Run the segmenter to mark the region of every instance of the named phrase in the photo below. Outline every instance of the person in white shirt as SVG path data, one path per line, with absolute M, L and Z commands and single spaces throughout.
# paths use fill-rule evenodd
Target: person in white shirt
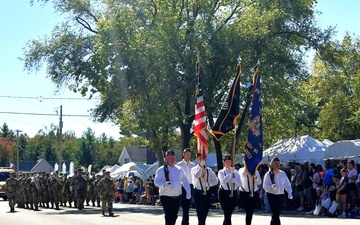
M 198 165 L 192 168 L 191 172 L 192 176 L 192 182 L 194 186 L 194 201 L 196 209 L 198 220 L 198 225 L 204 225 L 208 214 L 211 202 L 211 194 L 210 187 L 216 186 L 218 183 L 217 177 L 211 168 L 205 166 L 205 162 L 201 153 L 197 153 L 196 158 Z
M 160 200 L 164 210 L 165 216 L 165 225 L 175 225 L 180 205 L 180 196 L 182 193 L 182 186 L 186 191 L 186 198 L 189 199 L 191 198 L 191 194 L 190 185 L 186 176 L 182 168 L 181 168 L 175 164 L 175 155 L 173 150 L 170 150 L 165 153 L 165 161 L 164 165 L 158 168 L 155 174 L 154 181 L 155 185 L 159 187 Z
M 234 167 L 231 167 L 232 159 L 231 155 L 228 154 L 223 157 L 224 168 L 218 172 L 218 176 L 220 184 L 219 191 L 219 200 L 223 210 L 224 214 L 224 218 L 223 225 L 231 225 L 231 217 L 234 209 L 236 205 L 237 194 L 237 190 L 241 184 L 239 173 L 235 169 Z
M 247 168 L 243 167 L 238 170 L 240 176 L 241 184 L 240 189 L 239 187 L 240 195 L 240 205 L 245 209 L 246 215 L 246 225 L 251 225 L 252 219 L 256 204 L 256 202 L 259 202 L 259 186 L 261 185 L 262 181 L 260 175 L 258 171 L 255 172 L 255 175 L 251 175 L 246 169 Z
M 192 168 L 196 166 L 193 162 L 190 161 L 191 155 L 191 153 L 190 148 L 185 148 L 183 151 L 183 160 L 177 163 L 177 166 L 181 167 L 184 171 L 190 185 L 191 191 L 192 194 L 193 192 L 192 177 L 191 172 Z M 182 221 L 181 225 L 189 225 L 189 212 L 191 203 L 191 199 L 187 199 L 186 196 L 186 192 L 184 188 L 182 188 L 181 203 L 182 210 L 183 212 Z
M 292 190 L 290 182 L 287 176 L 284 171 L 280 170 L 280 160 L 276 157 L 271 160 L 270 166 L 270 170 L 266 173 L 264 177 L 263 188 L 266 191 L 271 211 L 271 216 L 272 216 L 270 225 L 281 225 L 280 218 L 280 214 L 282 202 L 283 202 L 284 190 L 286 190 L 289 199 L 293 198 L 292 194 Z

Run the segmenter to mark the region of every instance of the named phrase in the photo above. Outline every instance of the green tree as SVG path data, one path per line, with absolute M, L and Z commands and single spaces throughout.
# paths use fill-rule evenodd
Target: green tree
M 337 41 L 331 42 L 321 48 L 313 62 L 314 74 L 308 81 L 303 84 L 303 95 L 309 99 L 308 104 L 312 107 L 316 106 L 319 110 L 316 122 L 316 126 L 319 130 L 317 137 L 323 139 L 327 138 L 333 141 L 355 139 L 359 138 L 360 134 L 359 128 L 360 126 L 359 116 L 360 98 L 360 70 L 358 63 L 360 56 L 360 39 L 351 37 L 349 34 L 346 34 L 341 42 Z
M 111 120 L 120 125 L 122 132 L 128 135 L 133 134 L 148 135 L 153 150 L 170 146 L 169 142 L 164 142 L 169 135 L 173 135 L 176 127 L 181 129 L 181 138 L 178 144 L 185 148 L 190 145 L 191 135 L 190 131 L 194 111 L 193 100 L 196 81 L 194 65 L 198 54 L 202 57 L 201 73 L 207 112 L 210 118 L 214 117 L 221 106 L 221 100 L 228 88 L 229 81 L 235 74 L 235 60 L 240 53 L 243 59 L 244 83 L 250 82 L 252 75 L 252 68 L 260 58 L 263 67 L 263 110 L 265 137 L 265 143 L 271 143 L 278 138 L 292 136 L 296 128 L 298 107 L 296 96 L 299 82 L 308 76 L 304 66 L 303 58 L 308 49 L 313 48 L 317 49 L 327 41 L 331 32 L 319 29 L 314 22 L 316 0 L 289 1 L 275 0 L 241 1 L 215 1 L 197 0 L 183 1 L 111 0 L 103 1 L 79 0 L 75 1 L 53 0 L 56 11 L 69 15 L 64 23 L 56 26 L 50 38 L 29 41 L 24 56 L 25 67 L 28 71 L 37 70 L 46 62 L 48 69 L 48 75 L 57 85 L 66 85 L 71 89 L 84 95 L 99 92 L 102 97 L 101 103 L 93 112 L 98 121 Z M 43 3 L 49 0 L 38 0 Z

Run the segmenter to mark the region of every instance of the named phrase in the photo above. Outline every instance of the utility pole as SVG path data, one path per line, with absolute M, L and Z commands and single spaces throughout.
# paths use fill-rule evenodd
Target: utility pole
M 17 143 L 17 159 L 16 172 L 16 176 L 19 177 L 19 133 L 23 131 L 17 130 L 16 129 Z
M 58 172 L 60 173 L 62 170 L 61 165 L 62 167 L 62 141 L 63 137 L 62 132 L 63 125 L 62 116 L 62 105 L 60 105 L 60 110 L 59 127 L 59 153 L 58 157 L 59 163 L 59 167 Z

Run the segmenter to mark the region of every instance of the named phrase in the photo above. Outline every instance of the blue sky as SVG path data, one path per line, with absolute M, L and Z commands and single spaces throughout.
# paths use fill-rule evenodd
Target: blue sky
M 22 56 L 24 46 L 27 41 L 48 35 L 50 36 L 53 26 L 62 20 L 60 16 L 56 14 L 50 5 L 41 6 L 38 3 L 31 7 L 27 1 L 21 0 L 0 0 L 0 18 L 1 24 L 0 47 L 0 75 L 1 79 L 0 98 L 1 105 L 0 110 L 0 127 L 6 122 L 11 130 L 19 129 L 26 133 L 31 137 L 35 135 L 39 130 L 50 126 L 50 124 L 59 124 L 59 117 L 55 111 L 62 105 L 64 115 L 89 115 L 89 109 L 94 108 L 96 104 L 97 100 L 86 100 L 86 97 L 81 100 L 69 100 L 65 98 L 81 98 L 81 96 L 64 89 L 58 93 L 54 93 L 56 86 L 46 76 L 45 69 L 35 73 L 29 73 L 23 69 L 23 62 L 17 59 Z M 358 36 L 360 33 L 360 28 L 356 23 L 360 20 L 359 11 L 360 1 L 356 0 L 319 0 L 316 9 L 323 13 L 317 18 L 318 24 L 324 27 L 337 25 L 338 34 L 336 38 L 341 39 L 346 31 Z M 75 131 L 76 136 L 80 137 L 85 130 L 89 127 L 94 131 L 97 136 L 104 133 L 115 138 L 119 137 L 119 128 L 111 123 L 92 123 L 91 118 L 83 117 L 75 117 L 63 116 L 64 127 L 63 131 L 71 130 Z M 48 114 L 52 114 L 55 116 L 42 116 L 11 114 L 6 112 Z

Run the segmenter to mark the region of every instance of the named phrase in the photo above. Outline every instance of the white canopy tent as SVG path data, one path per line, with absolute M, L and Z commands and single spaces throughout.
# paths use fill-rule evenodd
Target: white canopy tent
M 327 146 L 323 143 L 315 139 L 308 135 L 305 136 L 290 138 L 277 141 L 274 145 L 267 149 L 263 151 L 263 163 L 269 163 L 269 159 L 277 157 L 282 161 L 286 162 L 293 161 L 299 162 L 301 163 L 306 160 L 312 163 L 319 164 L 323 164 L 325 150 Z
M 328 147 L 327 148 L 324 155 L 324 159 L 351 159 L 358 163 L 360 163 L 360 139 L 355 139 L 357 140 L 347 140 L 339 141 L 333 144 Z
M 123 177 L 126 176 L 132 166 L 137 165 L 133 162 L 128 162 L 130 163 L 127 163 L 121 166 L 112 172 L 110 172 L 110 176 L 114 179 L 118 179 Z

